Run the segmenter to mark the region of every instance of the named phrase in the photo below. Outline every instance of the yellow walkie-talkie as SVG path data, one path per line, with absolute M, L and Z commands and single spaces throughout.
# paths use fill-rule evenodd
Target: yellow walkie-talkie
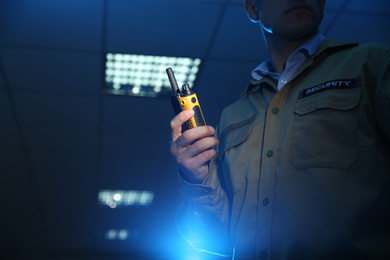
M 204 117 L 201 109 L 199 103 L 197 96 L 190 88 L 188 84 L 183 84 L 181 92 L 178 86 L 172 68 L 168 67 L 166 70 L 172 89 L 174 95 L 170 98 L 176 115 L 182 111 L 191 109 L 194 110 L 194 116 L 186 122 L 183 126 L 183 131 L 199 126 L 206 125 Z

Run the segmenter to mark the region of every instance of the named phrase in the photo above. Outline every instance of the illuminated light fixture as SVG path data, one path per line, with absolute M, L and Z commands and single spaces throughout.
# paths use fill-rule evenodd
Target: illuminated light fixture
M 129 233 L 126 229 L 118 230 L 111 229 L 106 232 L 105 237 L 108 240 L 126 240 L 128 237 Z
M 201 60 L 198 58 L 174 57 L 160 56 L 153 56 L 129 54 L 107 53 L 106 57 L 105 74 L 105 80 L 106 84 L 103 93 L 119 95 L 126 95 L 148 97 L 167 96 L 171 95 L 172 90 L 166 72 L 166 68 L 172 67 L 177 81 L 183 84 L 187 83 L 193 87 Z
M 140 237 L 140 233 L 139 230 L 121 229 L 110 229 L 108 230 L 102 231 L 98 231 L 97 233 L 97 237 L 101 239 L 112 241 L 127 241 L 132 240 L 132 241 L 136 240 Z
M 143 207 L 151 205 L 153 201 L 154 197 L 154 193 L 151 191 L 146 191 L 124 190 L 103 190 L 99 192 L 98 197 L 99 205 L 103 207 L 118 208 L 137 206 L 141 206 Z

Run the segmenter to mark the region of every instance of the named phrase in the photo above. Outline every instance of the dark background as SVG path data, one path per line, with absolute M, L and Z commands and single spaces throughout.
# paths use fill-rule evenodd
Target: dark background
M 0 259 L 84 260 L 95 259 L 212 259 L 194 251 L 180 236 L 175 227 L 174 214 L 181 200 L 177 177 L 177 167 L 168 150 L 169 124 L 173 112 L 168 98 L 144 98 L 101 94 L 104 83 L 104 61 L 106 52 L 152 55 L 181 56 L 203 59 L 195 87 L 208 124 L 216 125 L 222 108 L 236 99 L 250 79 L 250 71 L 268 56 L 258 25 L 249 23 L 240 0 L 0 0 Z M 348 41 L 373 41 L 390 44 L 390 2 L 386 0 L 328 0 L 321 31 L 328 37 Z M 155 199 L 150 207 L 119 208 L 115 209 L 99 207 L 97 193 L 102 189 L 125 190 L 149 190 L 155 192 Z M 132 235 L 128 240 L 105 240 L 104 233 L 111 229 L 127 229 Z

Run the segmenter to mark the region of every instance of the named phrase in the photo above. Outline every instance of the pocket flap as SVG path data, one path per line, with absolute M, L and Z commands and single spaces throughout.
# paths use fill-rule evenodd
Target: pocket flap
M 355 108 L 359 103 L 361 92 L 361 87 L 345 90 L 331 90 L 298 100 L 296 104 L 294 109 L 294 113 L 298 115 L 304 115 L 315 111 L 321 109 L 347 110 Z
M 232 124 L 225 128 L 225 129 L 220 136 L 219 140 L 220 142 L 218 149 L 218 160 L 221 160 L 223 157 L 225 152 L 230 149 L 238 145 L 244 141 L 245 141 L 251 130 L 255 119 L 255 114 L 250 117 L 244 120 L 237 123 Z

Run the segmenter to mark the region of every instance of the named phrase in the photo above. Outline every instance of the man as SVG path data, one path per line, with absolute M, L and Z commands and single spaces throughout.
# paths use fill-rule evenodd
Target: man
M 234 259 L 390 259 L 390 48 L 379 44 L 348 44 L 324 38 L 318 31 L 326 0 L 245 0 L 245 9 L 250 19 L 260 24 L 270 53 L 270 60 L 264 62 L 251 73 L 256 80 L 252 82 L 238 101 L 226 108 L 223 112 L 217 129 L 205 125 L 181 133 L 181 125 L 193 115 L 193 111 L 184 111 L 171 120 L 172 138 L 171 152 L 179 163 L 182 192 L 185 200 L 177 215 L 178 226 L 183 235 L 195 248 L 224 255 L 234 255 Z

